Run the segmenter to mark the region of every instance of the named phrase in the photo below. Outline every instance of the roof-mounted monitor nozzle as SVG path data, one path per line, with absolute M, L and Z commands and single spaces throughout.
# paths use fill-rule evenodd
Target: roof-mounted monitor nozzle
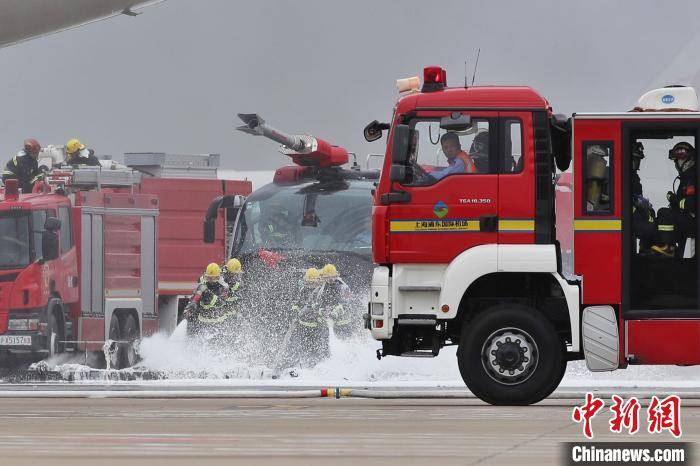
M 694 88 L 687 86 L 673 85 L 657 89 L 652 90 L 646 93 L 639 98 L 637 106 L 632 110 L 636 111 L 685 111 L 696 112 L 699 110 L 698 97 Z
M 288 135 L 266 124 L 264 119 L 256 114 L 237 114 L 245 125 L 237 127 L 238 130 L 256 136 L 263 136 L 281 144 L 280 152 L 291 157 L 294 163 L 303 166 L 317 166 L 323 168 L 342 165 L 347 163 L 349 159 L 347 150 L 339 146 L 334 146 L 324 140 L 308 135 Z

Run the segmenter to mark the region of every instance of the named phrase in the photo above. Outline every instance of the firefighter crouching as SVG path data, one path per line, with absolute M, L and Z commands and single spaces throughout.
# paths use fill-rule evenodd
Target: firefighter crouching
M 43 178 L 43 173 L 39 170 L 38 161 L 38 156 L 41 150 L 41 146 L 36 139 L 30 138 L 25 140 L 23 149 L 8 161 L 2 174 L 2 180 L 4 184 L 7 179 L 17 179 L 20 187 L 23 193 L 31 193 L 35 183 Z
M 229 296 L 229 287 L 224 281 L 221 274 L 221 267 L 215 263 L 210 263 L 206 268 L 205 272 L 199 281 L 196 289 L 188 304 L 185 308 L 184 315 L 188 322 L 187 330 L 188 334 L 212 337 L 223 334 L 220 327 L 224 324 L 234 315 L 235 311 L 228 306 L 226 301 Z
M 669 159 L 673 160 L 678 173 L 677 180 L 679 180 L 678 188 L 667 193 L 667 198 L 670 206 L 659 209 L 657 214 L 658 244 L 651 247 L 652 252 L 667 257 L 674 257 L 682 254 L 682 249 L 685 245 L 685 240 L 695 235 L 696 210 L 695 199 L 697 178 L 695 167 L 696 152 L 694 147 L 686 142 L 679 142 L 669 152 Z

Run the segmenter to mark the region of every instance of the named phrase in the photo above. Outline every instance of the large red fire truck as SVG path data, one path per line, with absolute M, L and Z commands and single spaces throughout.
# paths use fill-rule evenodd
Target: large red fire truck
M 645 163 L 656 173 L 642 172 L 641 180 L 653 180 L 644 187 L 644 195 L 655 199 L 656 208 L 663 207 L 676 175 L 668 150 L 681 140 L 697 146 L 700 130 L 697 98 L 692 88 L 672 86 L 645 94 L 634 112 L 575 114 L 569 119 L 553 114 L 550 103 L 529 87 L 446 87 L 446 73 L 438 67 L 425 68 L 422 89 L 417 78 L 399 82 L 403 91 L 395 107 L 391 124 L 370 124 L 364 133 L 368 140 L 380 139 L 383 129 L 390 128 L 381 178 L 373 201 L 373 251 L 375 266 L 366 325 L 382 344 L 377 356 L 435 356 L 445 345 L 458 345 L 457 359 L 464 382 L 475 395 L 492 404 L 528 404 L 542 400 L 558 386 L 569 360 L 585 359 L 591 371 L 611 371 L 635 364 L 700 365 L 700 306 L 698 302 L 698 264 L 694 249 L 697 226 L 680 239 L 674 257 L 643 252 L 633 221 L 632 150 L 641 142 L 648 148 Z M 476 170 L 451 170 L 439 148 L 446 152 L 453 151 L 464 166 L 476 165 Z
M 205 263 L 223 259 L 225 247 L 223 214 L 217 225 L 215 242 L 203 244 L 199 220 L 213 197 L 228 194 L 248 194 L 251 190 L 250 182 L 216 180 L 216 170 L 209 167 L 212 156 L 181 156 L 150 154 L 126 154 L 126 162 L 136 168 L 102 168 L 54 169 L 48 175 L 44 189 L 34 193 L 20 193 L 15 181 L 10 180 L 0 194 L 0 351 L 6 363 L 13 355 L 24 353 L 40 358 L 64 352 L 100 351 L 107 340 L 118 342 L 110 360 L 114 368 L 133 364 L 136 356 L 133 342 L 159 331 L 172 331 L 178 323 L 178 315 Z

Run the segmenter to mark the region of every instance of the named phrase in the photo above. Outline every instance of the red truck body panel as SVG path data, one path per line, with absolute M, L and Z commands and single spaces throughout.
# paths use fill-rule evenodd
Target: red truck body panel
M 202 242 L 202 224 L 204 213 L 214 198 L 218 196 L 233 194 L 249 195 L 252 190 L 252 182 L 246 181 L 190 179 L 144 178 L 139 187 L 139 193 L 156 195 L 159 199 L 160 209 L 158 219 L 158 283 L 159 293 L 163 295 L 183 294 L 191 292 L 191 284 L 202 274 L 203 264 L 222 261 L 226 247 L 224 233 L 225 216 L 218 216 L 216 223 L 216 242 L 209 244 Z

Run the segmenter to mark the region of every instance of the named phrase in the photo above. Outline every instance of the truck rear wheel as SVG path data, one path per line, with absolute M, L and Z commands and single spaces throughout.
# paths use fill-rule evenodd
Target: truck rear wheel
M 133 314 L 129 313 L 124 317 L 121 332 L 122 339 L 127 341 L 120 345 L 120 352 L 121 356 L 120 368 L 126 368 L 134 365 L 138 362 L 137 342 L 140 336 L 138 322 Z
M 552 324 L 534 309 L 520 305 L 511 304 L 492 307 L 464 325 L 457 355 L 460 372 L 467 386 L 476 396 L 490 404 L 499 405 L 525 405 L 538 402 L 550 395 L 556 388 L 565 372 L 566 362 L 563 345 Z
M 118 341 L 122 339 L 120 326 L 118 316 L 114 313 L 113 313 L 110 320 L 108 339 L 114 341 Z M 110 358 L 107 362 L 107 367 L 114 369 L 120 369 L 120 353 L 118 343 L 116 347 L 113 351 L 111 346 L 109 351 L 105 354 L 105 359 Z

